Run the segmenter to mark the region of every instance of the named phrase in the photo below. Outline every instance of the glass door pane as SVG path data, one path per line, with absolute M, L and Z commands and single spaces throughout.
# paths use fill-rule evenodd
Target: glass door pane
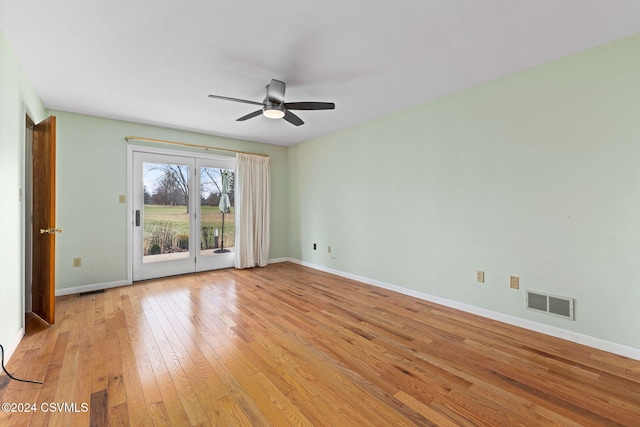
M 233 189 L 234 181 L 234 174 L 231 170 L 209 167 L 200 167 L 201 189 L 201 216 L 201 255 L 208 255 L 225 253 L 234 251 L 235 231 L 234 193 Z
M 188 258 L 190 245 L 190 217 L 189 188 L 190 166 L 186 165 L 166 163 L 151 163 L 143 162 L 144 221 L 143 263 L 165 261 Z

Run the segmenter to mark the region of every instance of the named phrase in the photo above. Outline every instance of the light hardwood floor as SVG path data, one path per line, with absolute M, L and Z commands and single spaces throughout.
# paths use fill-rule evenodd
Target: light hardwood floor
M 0 375 L 0 402 L 36 403 L 37 413 L 0 413 L 0 426 L 246 425 L 251 426 L 399 426 L 403 425 L 570 426 L 640 425 L 640 362 L 539 334 L 293 264 L 280 263 L 262 269 L 217 271 L 149 281 L 88 296 L 65 296 L 57 299 L 56 324 L 48 328 L 30 318 L 28 331 L 7 368 L 18 377 L 44 380 L 44 386 L 10 381 Z M 42 403 L 76 403 L 79 412 L 43 412 Z

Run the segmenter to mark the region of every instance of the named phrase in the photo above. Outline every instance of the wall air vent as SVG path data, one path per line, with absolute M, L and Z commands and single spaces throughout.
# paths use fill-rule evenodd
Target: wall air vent
M 531 291 L 526 291 L 526 309 L 542 312 L 567 319 L 574 320 L 574 299 L 566 297 L 552 295 Z

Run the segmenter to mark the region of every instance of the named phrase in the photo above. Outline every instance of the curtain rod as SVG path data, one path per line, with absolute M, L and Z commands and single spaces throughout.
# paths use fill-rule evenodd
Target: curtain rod
M 181 142 L 172 141 L 149 138 L 140 137 L 128 135 L 124 139 L 128 142 L 131 140 L 145 141 L 150 142 L 154 142 L 192 147 L 205 149 L 206 150 L 211 150 L 224 151 L 236 153 L 247 154 L 261 156 L 265 157 L 269 157 L 269 155 L 265 154 L 249 152 L 237 150 L 226 148 L 215 147 Z

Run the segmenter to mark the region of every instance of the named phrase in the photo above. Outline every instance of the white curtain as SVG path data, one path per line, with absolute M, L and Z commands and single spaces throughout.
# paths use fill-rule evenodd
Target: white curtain
M 236 244 L 235 267 L 239 269 L 267 265 L 269 257 L 270 231 L 270 184 L 269 157 L 244 154 L 238 154 L 237 158 L 235 180 L 235 204 Z

